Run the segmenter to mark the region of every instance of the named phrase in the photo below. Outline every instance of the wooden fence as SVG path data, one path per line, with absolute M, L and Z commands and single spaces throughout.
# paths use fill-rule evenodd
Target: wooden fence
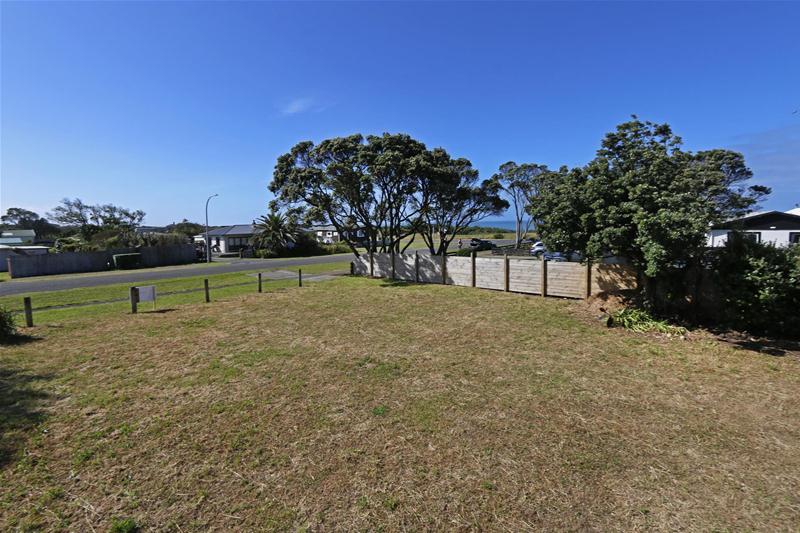
M 435 283 L 568 298 L 587 298 L 593 294 L 634 288 L 636 281 L 633 271 L 628 267 L 616 264 L 599 264 L 545 261 L 541 259 L 505 257 L 486 257 L 438 256 L 416 252 L 409 254 L 394 254 L 386 253 L 364 254 L 352 261 L 353 274 L 425 283 Z

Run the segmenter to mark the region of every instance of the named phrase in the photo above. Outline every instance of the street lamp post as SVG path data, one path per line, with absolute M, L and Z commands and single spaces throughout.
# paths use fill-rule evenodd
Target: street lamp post
M 205 229 L 206 259 L 207 262 L 211 262 L 211 247 L 209 237 L 208 214 L 208 206 L 211 199 L 218 196 L 218 194 L 214 194 L 209 196 L 206 202 L 205 209 Z

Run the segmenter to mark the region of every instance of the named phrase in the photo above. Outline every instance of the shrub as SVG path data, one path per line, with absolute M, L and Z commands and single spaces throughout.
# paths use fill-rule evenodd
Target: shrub
M 4 307 L 0 306 L 0 342 L 9 340 L 16 336 L 17 332 L 15 318 L 13 313 Z
M 130 269 L 139 268 L 141 265 L 141 254 L 137 253 L 129 253 L 125 254 L 114 254 L 112 257 L 115 268 L 120 269 Z
M 111 533 L 135 533 L 140 531 L 140 527 L 134 519 L 130 518 L 114 518 L 111 523 L 111 527 L 110 529 Z
M 322 247 L 325 252 L 329 254 L 333 254 L 346 253 L 351 252 L 350 248 L 346 243 L 342 242 L 338 242 L 333 244 L 327 245 L 323 245 Z
M 777 248 L 771 245 L 754 242 L 733 234 L 724 248 L 714 250 L 710 262 L 713 286 L 717 296 L 718 320 L 723 325 L 757 334 L 800 337 L 800 246 Z
M 463 248 L 456 250 L 453 255 L 461 257 L 467 257 L 471 256 L 472 252 L 472 248 Z
M 492 238 L 497 239 L 501 239 L 505 237 L 505 233 L 499 232 L 493 234 Z
M 624 308 L 612 314 L 609 321 L 609 325 L 619 327 L 623 327 L 639 333 L 649 332 L 653 332 L 674 335 L 682 335 L 687 333 L 686 329 L 682 327 L 672 325 L 665 321 L 653 318 L 649 313 L 643 310 L 634 308 Z

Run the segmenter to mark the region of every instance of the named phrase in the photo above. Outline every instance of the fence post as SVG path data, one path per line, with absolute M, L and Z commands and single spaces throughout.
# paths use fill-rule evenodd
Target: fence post
M 447 272 L 446 259 L 447 257 L 446 252 L 443 251 L 442 254 L 441 264 L 442 280 L 442 284 L 446 284 L 447 282 Z
M 415 250 L 415 282 L 419 283 L 419 252 Z
M 370 251 L 369 256 L 370 265 L 369 266 L 369 274 L 370 278 L 374 278 L 374 255 L 372 251 Z
M 31 297 L 24 297 L 23 299 L 25 320 L 27 327 L 33 327 L 33 321 L 32 308 Z
M 257 275 L 258 279 L 258 293 L 262 293 L 262 274 L 260 271 Z
M 350 264 L 350 275 L 353 276 L 355 275 L 355 268 L 354 261 L 351 261 Z
M 541 293 L 542 297 L 547 297 L 547 262 L 543 253 L 541 256 Z
M 507 253 L 504 256 L 504 288 L 505 292 L 509 292 L 510 288 L 510 268 L 509 257 Z
M 587 299 L 590 298 L 592 291 L 592 266 L 591 261 L 587 259 L 586 264 L 586 292 L 585 296 Z
M 472 287 L 476 287 L 476 252 L 474 249 L 471 253 L 471 285 Z
M 130 289 L 130 295 L 131 313 L 136 314 L 138 310 L 139 292 L 137 287 L 133 286 Z
M 395 252 L 393 248 L 391 251 L 391 279 L 394 281 L 396 279 L 395 264 Z
M 298 269 L 298 287 L 302 287 L 302 270 L 300 269 Z
M 209 285 L 208 279 L 204 279 L 204 286 L 205 302 L 210 304 L 210 300 Z

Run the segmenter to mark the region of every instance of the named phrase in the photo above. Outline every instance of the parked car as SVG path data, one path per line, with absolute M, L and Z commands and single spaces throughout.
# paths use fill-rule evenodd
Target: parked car
M 530 254 L 534 256 L 536 256 L 546 252 L 545 246 L 544 246 L 543 242 L 539 241 L 538 241 L 534 243 L 533 244 L 530 249 Z
M 492 242 L 476 238 L 472 238 L 470 241 L 469 246 L 471 250 L 476 251 L 491 250 L 497 246 Z
M 544 255 L 545 260 L 555 262 L 566 262 L 568 259 L 566 255 L 560 252 L 545 252 Z

